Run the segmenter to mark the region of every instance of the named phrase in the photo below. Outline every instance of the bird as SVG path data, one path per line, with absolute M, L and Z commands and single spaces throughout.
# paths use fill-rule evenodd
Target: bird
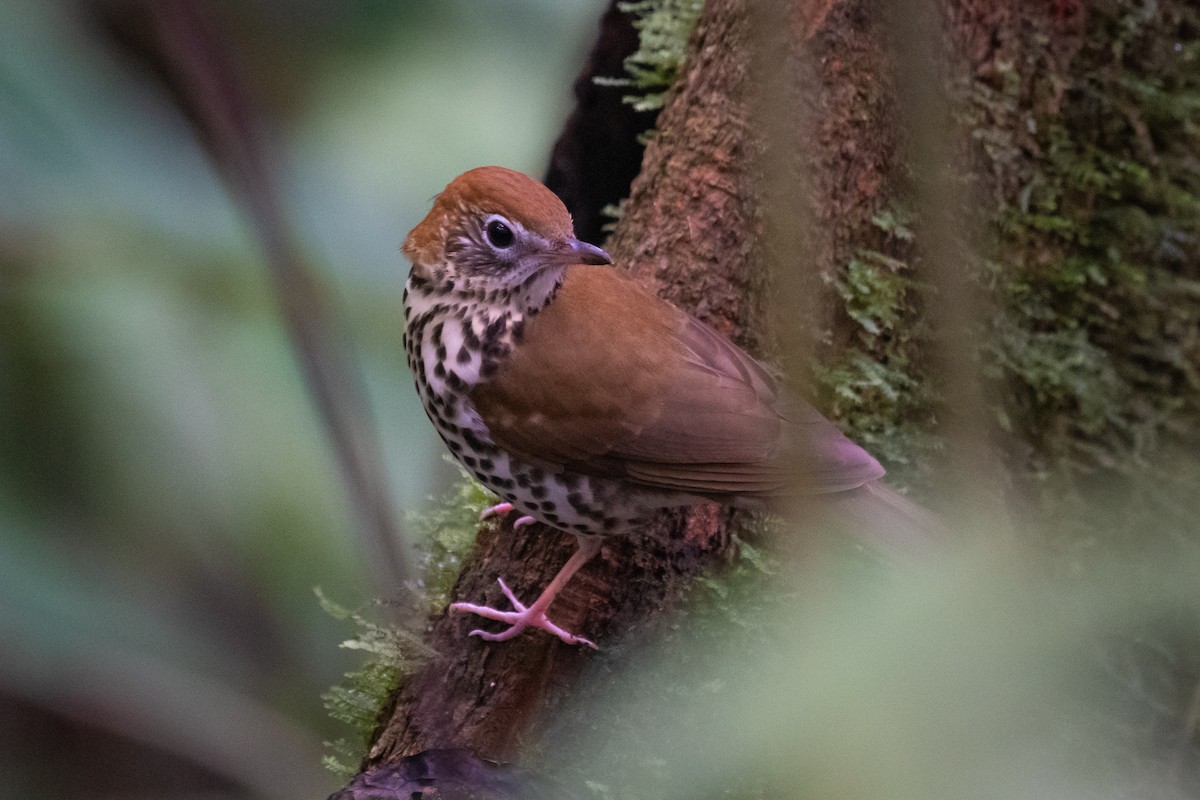
M 424 409 L 448 449 L 472 476 L 503 499 L 492 511 L 520 511 L 519 525 L 535 521 L 578 538 L 578 548 L 532 604 L 524 605 L 500 578 L 498 583 L 512 610 L 456 601 L 449 610 L 507 623 L 503 632 L 472 630 L 470 635 L 504 642 L 529 628 L 540 628 L 569 644 L 596 647 L 592 641 L 559 627 L 546 615 L 552 601 L 578 570 L 599 551 L 603 538 L 628 533 L 658 510 L 708 502 L 764 510 L 795 494 L 833 495 L 875 485 L 885 472 L 879 462 L 807 403 L 785 389 L 765 366 L 704 323 L 651 293 L 618 269 L 607 251 L 575 238 L 570 214 L 559 198 L 536 179 L 503 167 L 485 165 L 459 175 L 436 197 L 428 214 L 405 238 L 401 250 L 412 264 L 403 295 L 405 353 Z

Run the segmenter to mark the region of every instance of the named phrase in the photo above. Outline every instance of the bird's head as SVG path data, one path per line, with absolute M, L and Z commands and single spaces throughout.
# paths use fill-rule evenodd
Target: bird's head
M 413 275 L 452 291 L 480 295 L 521 295 L 532 298 L 541 293 L 548 294 L 559 281 L 564 267 L 576 264 L 610 264 L 612 259 L 602 249 L 575 239 L 570 214 L 556 195 L 536 180 L 513 170 L 492 166 L 473 169 L 455 178 L 437 197 L 430 212 L 408 235 L 401 250 L 413 265 Z

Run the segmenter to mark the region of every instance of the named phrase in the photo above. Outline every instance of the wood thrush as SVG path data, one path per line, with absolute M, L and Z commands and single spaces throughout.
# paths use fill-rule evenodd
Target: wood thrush
M 783 391 L 762 365 L 706 325 L 652 295 L 613 268 L 604 250 L 575 239 L 570 214 L 553 192 L 527 176 L 501 167 L 480 167 L 457 177 L 435 200 L 431 211 L 407 236 L 402 251 L 413 264 L 404 295 L 406 353 L 420 397 L 441 438 L 469 472 L 507 501 L 496 508 L 520 510 L 522 523 L 535 520 L 578 537 L 579 548 L 534 603 L 526 608 L 500 580 L 512 612 L 458 602 L 450 608 L 510 624 L 503 633 L 471 632 L 491 641 L 511 638 L 527 627 L 541 627 L 569 643 L 593 644 L 554 625 L 545 614 L 555 596 L 583 564 L 599 551 L 601 537 L 625 532 L 656 510 L 708 501 L 755 509 L 795 493 L 837 493 L 855 489 L 884 475 L 880 464 L 807 404 Z

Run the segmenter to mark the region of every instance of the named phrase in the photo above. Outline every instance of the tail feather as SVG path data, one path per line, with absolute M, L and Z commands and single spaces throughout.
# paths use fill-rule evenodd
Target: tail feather
M 946 538 L 946 523 L 940 516 L 876 479 L 854 489 L 828 497 L 832 520 L 836 526 L 875 549 L 893 552 L 898 555 L 918 555 L 927 551 Z

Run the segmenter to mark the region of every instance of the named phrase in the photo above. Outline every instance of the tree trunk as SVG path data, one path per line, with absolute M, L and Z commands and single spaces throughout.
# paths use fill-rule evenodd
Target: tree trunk
M 910 237 L 879 221 L 914 183 L 902 157 L 907 110 L 897 101 L 897 74 L 885 0 L 793 0 L 773 16 L 750 0 L 708 0 L 691 37 L 683 73 L 665 105 L 609 250 L 618 264 L 661 295 L 755 352 L 769 351 L 767 288 L 787 283 L 788 271 L 801 275 L 802 292 L 781 316 L 800 312 L 816 343 L 807 355 L 819 361 L 861 338 L 862 319 L 854 319 L 835 289 L 852 259 L 864 249 L 881 255 L 890 270 L 905 271 L 920 262 Z M 1063 103 L 1064 75 L 1079 50 L 1085 14 L 1076 2 L 1030 3 L 949 0 L 938 7 L 950 46 L 945 72 L 957 99 L 972 97 L 976 131 L 998 132 L 1002 141 L 976 136 L 961 147 L 976 179 L 975 219 L 990 220 L 1000 209 L 1017 205 L 1038 152 L 1035 124 Z M 368 768 L 386 765 L 430 748 L 464 747 L 486 758 L 512 758 L 530 727 L 568 694 L 591 654 L 535 632 L 498 645 L 465 637 L 474 620 L 442 615 L 432 627 L 437 658 L 400 687 L 367 759 Z M 566 589 L 550 612 L 557 622 L 608 647 L 660 615 L 695 575 L 732 557 L 730 511 L 705 506 L 666 514 L 646 530 L 612 538 Z M 452 592 L 457 599 L 503 603 L 495 579 L 502 575 L 520 597 L 533 598 L 573 551 L 572 538 L 534 525 L 515 533 L 506 522 L 483 524 L 475 550 Z M 791 225 L 811 219 L 799 245 L 787 237 L 780 209 L 797 210 Z M 895 336 L 876 336 L 868 347 L 912 349 L 902 322 Z M 973 93 L 990 84 L 1005 97 L 1003 103 L 980 103 Z M 920 313 L 909 297 L 896 305 L 906 322 Z
M 740 3 L 714 2 L 708 5 L 693 35 L 689 70 L 680 88 L 661 115 L 658 136 L 650 148 L 620 228 L 644 230 L 646 215 L 655 215 L 662 235 L 654 249 L 634 248 L 635 239 L 617 234 L 610 250 L 616 262 L 642 277 L 653 274 L 656 263 L 671 261 L 673 282 L 703 285 L 727 312 L 729 332 L 745 299 L 744 260 L 739 254 L 751 234 L 745 189 L 739 184 L 746 165 L 717 153 L 745 135 L 746 110 L 741 106 L 745 79 L 744 48 L 730 47 L 730 36 L 745 38 Z M 465 636 L 475 621 L 445 614 L 434 623 L 432 639 L 438 657 L 400 688 L 395 706 L 370 753 L 368 765 L 382 764 L 433 747 L 464 746 L 485 757 L 512 757 L 528 724 L 571 684 L 587 661 L 588 652 L 534 632 L 498 646 Z M 728 512 L 711 505 L 684 512 L 670 512 L 646 530 L 607 540 L 600 554 L 573 579 L 552 608 L 557 623 L 605 645 L 668 606 L 690 577 L 729 556 Z M 532 597 L 548 582 L 574 549 L 574 538 L 536 525 L 515 533 L 505 523 L 482 525 L 475 549 L 453 591 L 454 597 L 503 603 L 495 579 L 502 575 L 519 597 Z M 663 173 L 666 160 L 688 151 L 694 173 L 671 169 L 672 183 L 647 191 L 647 176 Z M 722 240 L 708 241 L 694 234 L 696 217 L 729 232 Z M 689 209 L 665 221 L 660 214 L 680 193 L 689 195 Z M 708 115 L 733 122 L 714 140 L 711 124 L 696 124 Z
M 752 110 L 752 23 L 746 0 L 709 0 L 695 27 L 681 79 L 665 105 L 618 229 L 608 245 L 616 263 L 668 299 L 754 350 L 762 350 L 764 340 L 757 329 L 763 306 L 762 234 L 756 173 L 762 148 Z M 474 620 L 444 614 L 433 624 L 432 641 L 438 657 L 402 686 L 369 754 L 367 766 L 383 765 L 430 748 L 461 746 L 490 758 L 513 757 L 529 724 L 569 690 L 590 654 L 534 632 L 499 645 L 466 638 Z M 711 505 L 665 514 L 648 529 L 609 539 L 596 559 L 582 570 L 555 603 L 551 613 L 558 623 L 606 646 L 663 611 L 695 575 L 731 557 L 730 512 Z M 824 135 L 818 157 L 830 174 L 820 190 L 837 199 L 826 207 L 830 245 L 823 250 L 822 263 L 795 267 L 828 271 L 870 215 L 890 159 L 891 140 L 862 142 L 879 127 L 878 92 L 865 107 L 861 94 L 841 87 L 851 66 L 843 61 L 823 64 L 821 78 L 828 84 L 822 101 L 838 103 L 836 119 L 855 119 L 858 125 Z M 456 598 L 503 603 L 495 579 L 502 575 L 519 597 L 532 597 L 545 585 L 574 549 L 571 537 L 535 525 L 514 533 L 505 522 L 483 524 L 475 549 L 452 592 Z M 817 49 L 851 46 L 850 56 L 878 53 L 872 17 L 858 0 L 841 4 L 800 2 L 792 4 L 791 48 L 819 32 Z

